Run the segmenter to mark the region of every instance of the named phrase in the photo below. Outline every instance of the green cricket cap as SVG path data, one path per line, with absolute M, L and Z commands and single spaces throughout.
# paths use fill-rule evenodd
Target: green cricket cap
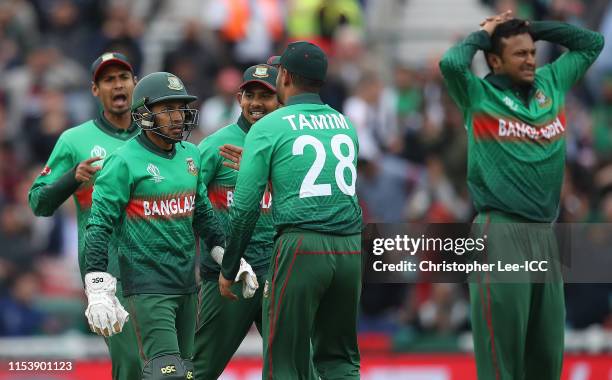
M 297 41 L 289 44 L 281 56 L 280 61 L 281 66 L 290 72 L 309 79 L 324 81 L 326 76 L 328 63 L 327 57 L 323 50 L 316 45 L 306 41 Z
M 276 93 L 276 81 L 278 70 L 270 65 L 264 64 L 260 64 L 249 67 L 243 74 L 243 83 L 238 87 L 242 90 L 246 85 L 253 83 L 259 83 L 263 85 L 272 91 Z

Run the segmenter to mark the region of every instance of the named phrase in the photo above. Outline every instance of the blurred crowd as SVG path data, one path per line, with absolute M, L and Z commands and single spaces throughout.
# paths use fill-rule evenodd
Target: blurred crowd
M 466 187 L 467 141 L 462 116 L 446 92 L 437 65 L 439 56 L 433 56 L 417 65 L 374 54 L 377 39 L 371 36 L 373 1 L 343 0 L 3 0 L 0 5 L 0 336 L 59 333 L 74 328 L 86 331 L 82 314 L 82 290 L 76 261 L 76 226 L 73 203 L 69 202 L 52 218 L 35 218 L 27 205 L 27 190 L 48 157 L 60 133 L 93 117 L 98 107 L 90 91 L 90 63 L 105 50 L 126 53 L 139 76 L 158 70 L 170 71 L 182 78 L 189 92 L 199 96 L 200 126 L 190 139 L 196 143 L 219 128 L 236 120 L 240 111 L 234 99 L 243 69 L 281 52 L 288 40 L 308 39 L 322 46 L 330 56 L 328 78 L 322 93 L 323 100 L 349 117 L 357 129 L 360 141 L 358 191 L 366 222 L 469 222 L 474 214 Z M 559 220 L 563 222 L 612 222 L 612 50 L 609 43 L 586 79 L 572 90 L 567 99 L 567 166 Z M 362 331 L 395 331 L 407 326 L 419 332 L 455 333 L 469 329 L 469 309 L 466 288 L 459 284 L 381 285 L 365 284 L 362 299 Z M 531 19 L 559 19 L 600 31 L 612 42 L 612 7 L 608 1 L 548 0 L 482 0 L 492 11 L 513 8 L 519 16 Z M 595 323 L 612 328 L 612 294 L 610 285 L 567 285 L 568 326 L 581 329 Z M 541 63 L 560 55 L 558 47 L 544 45 L 537 53 Z M 399 8 L 411 0 L 388 0 Z

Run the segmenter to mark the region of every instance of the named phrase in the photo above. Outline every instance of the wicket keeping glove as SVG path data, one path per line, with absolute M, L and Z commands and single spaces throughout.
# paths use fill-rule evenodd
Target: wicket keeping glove
M 243 258 L 241 258 L 239 270 L 234 281 L 238 282 L 242 280 L 243 284 L 242 287 L 242 293 L 244 298 L 252 298 L 257 290 L 259 285 L 258 284 L 257 277 L 252 268 Z M 214 246 L 210 253 L 214 260 L 220 265 L 221 265 L 224 253 L 224 248 L 218 246 Z
M 123 326 L 128 319 L 129 315 L 120 303 L 115 295 L 116 289 L 116 279 L 108 273 L 104 272 L 91 272 L 86 274 L 85 279 L 85 290 L 88 300 L 88 305 L 85 313 L 91 330 L 97 334 L 108 337 L 118 333 L 122 331 Z

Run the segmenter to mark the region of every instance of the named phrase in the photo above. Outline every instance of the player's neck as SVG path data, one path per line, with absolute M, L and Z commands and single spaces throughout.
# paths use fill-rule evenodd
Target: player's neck
M 157 134 L 150 131 L 145 131 L 145 134 L 148 139 L 156 146 L 162 150 L 167 151 L 173 150 L 172 149 L 174 144 L 166 142 L 162 137 Z
M 110 124 L 119 129 L 126 130 L 130 127 L 132 123 L 131 114 L 130 112 L 126 112 L 120 115 L 117 115 L 103 110 L 103 114 Z
M 286 88 L 284 95 L 283 104 L 286 104 L 289 99 L 295 96 L 303 94 L 308 93 L 308 92 L 293 86 L 291 86 Z

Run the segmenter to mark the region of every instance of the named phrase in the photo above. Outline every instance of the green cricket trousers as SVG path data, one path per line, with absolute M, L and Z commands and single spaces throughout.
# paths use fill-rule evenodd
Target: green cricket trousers
M 263 379 L 288 380 L 336 379 L 359 379 L 360 358 L 357 340 L 357 320 L 361 287 L 362 268 L 361 257 L 361 234 L 345 236 L 332 235 L 297 229 L 291 229 L 277 237 L 263 296 L 263 332 L 264 358 Z
M 479 380 L 559 380 L 561 373 L 563 356 L 565 312 L 563 285 L 559 270 L 558 249 L 551 223 L 534 223 L 516 216 L 496 211 L 489 211 L 478 214 L 473 226 L 474 235 L 487 236 L 486 250 L 483 258 L 490 263 L 522 264 L 526 261 L 546 262 L 547 272 L 537 274 L 539 280 L 534 281 L 535 275 L 521 270 L 516 273 L 503 273 L 493 272 L 480 275 L 469 283 L 474 347 Z
M 246 300 L 242 296 L 242 281 L 232 285 L 232 292 L 238 296 L 239 300 L 235 301 L 228 300 L 220 295 L 218 281 L 202 279 L 198 300 L 198 311 L 197 327 L 195 337 L 194 370 L 195 380 L 214 380 L 219 377 L 245 337 L 253 323 L 261 334 L 262 312 L 262 299 L 265 276 L 257 276 L 260 286 L 252 298 Z

